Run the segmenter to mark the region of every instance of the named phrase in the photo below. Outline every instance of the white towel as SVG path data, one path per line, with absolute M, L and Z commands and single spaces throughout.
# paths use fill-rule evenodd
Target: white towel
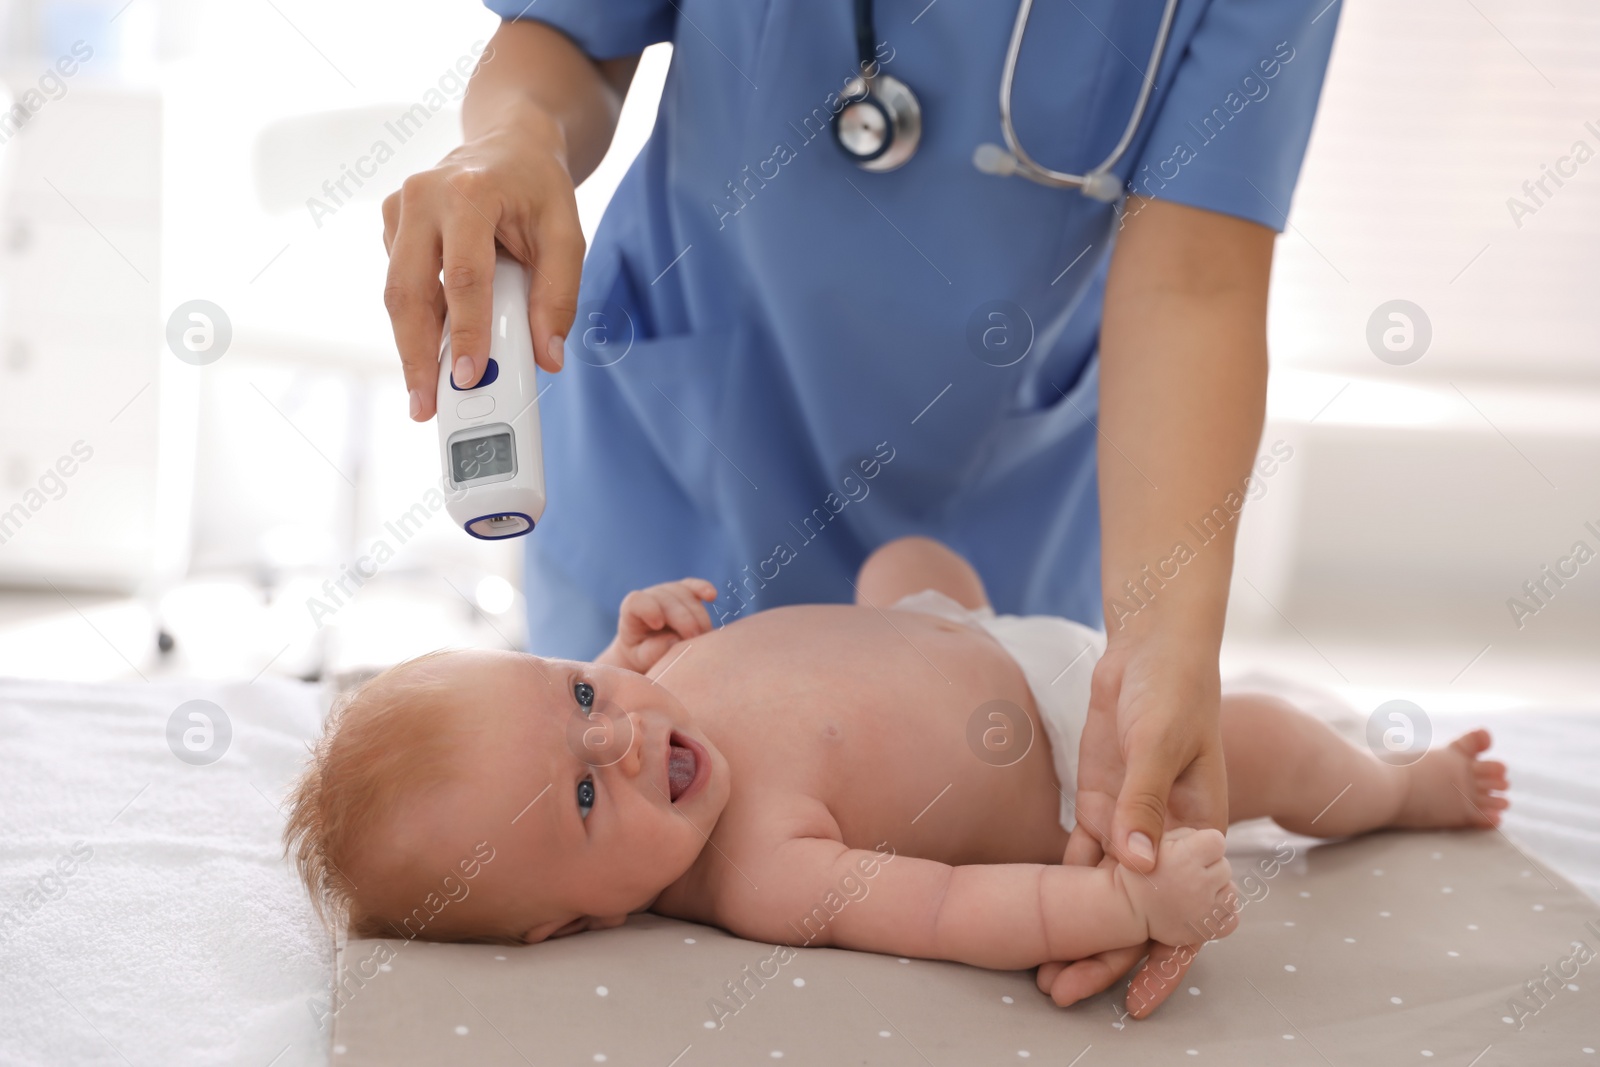
M 96 686 L 0 680 L 0 1023 L 0 1064 L 235 1064 L 325 1065 L 328 1039 L 308 1002 L 326 999 L 332 949 L 280 849 L 282 818 L 277 808 L 321 719 L 326 702 L 318 687 L 264 680 L 253 685 L 182 682 Z M 182 762 L 167 743 L 168 719 L 181 704 L 198 699 L 214 702 L 227 716 L 233 736 L 221 758 L 207 766 Z
M 1478 726 L 1490 729 L 1494 742 L 1486 757 L 1507 763 L 1511 804 L 1500 827 L 1515 847 L 1548 863 L 1583 889 L 1593 899 L 1600 902 L 1600 787 L 1592 770 L 1600 764 L 1600 707 L 1530 707 L 1492 712 L 1439 711 L 1430 715 L 1431 745 L 1437 747 Z M 1367 715 L 1328 688 L 1271 672 L 1259 671 L 1223 679 L 1223 693 L 1245 690 L 1267 692 L 1281 697 L 1328 722 L 1353 745 L 1367 746 Z M 1242 824 L 1229 831 L 1230 842 L 1246 838 L 1240 827 L 1254 828 L 1254 824 Z

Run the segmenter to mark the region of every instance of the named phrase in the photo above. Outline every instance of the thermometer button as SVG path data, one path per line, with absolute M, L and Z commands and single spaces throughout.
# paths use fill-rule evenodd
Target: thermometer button
M 483 417 L 492 413 L 495 406 L 493 396 L 480 394 L 462 400 L 458 403 L 456 413 L 460 419 L 474 419 Z
M 459 391 L 466 391 L 481 388 L 493 383 L 497 380 L 499 368 L 498 362 L 492 357 L 487 362 L 483 375 L 473 386 L 465 387 L 456 384 L 453 375 L 449 379 L 452 389 Z

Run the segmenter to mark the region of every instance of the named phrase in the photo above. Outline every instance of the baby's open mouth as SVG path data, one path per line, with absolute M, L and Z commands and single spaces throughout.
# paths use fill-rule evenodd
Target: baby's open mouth
M 675 802 L 695 783 L 700 771 L 700 756 L 697 746 L 674 731 L 669 737 L 668 762 L 668 783 L 671 802 Z

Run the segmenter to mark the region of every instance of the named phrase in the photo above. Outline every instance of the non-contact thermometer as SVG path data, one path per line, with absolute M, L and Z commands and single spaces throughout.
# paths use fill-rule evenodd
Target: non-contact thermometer
M 459 388 L 452 379 L 453 357 L 448 313 L 441 348 L 437 414 L 445 480 L 451 488 L 446 507 L 452 519 L 474 537 L 491 541 L 531 533 L 544 508 L 546 499 L 533 345 L 528 322 L 529 276 L 523 264 L 501 252 L 494 271 L 490 353 L 487 367 L 476 385 Z

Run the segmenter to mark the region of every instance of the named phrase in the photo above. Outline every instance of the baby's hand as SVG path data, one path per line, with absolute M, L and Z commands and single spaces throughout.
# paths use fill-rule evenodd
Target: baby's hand
M 1148 877 L 1120 864 L 1113 873 L 1146 924 L 1149 938 L 1171 946 L 1194 944 L 1229 934 L 1237 925 L 1236 892 L 1231 885 L 1231 867 L 1224 857 L 1225 837 L 1216 829 L 1177 828 L 1164 834 L 1158 853 L 1158 864 Z
M 656 663 L 666 651 L 678 642 L 711 631 L 712 624 L 703 601 L 715 600 L 717 593 L 711 582 L 697 578 L 685 578 L 628 593 L 620 606 L 617 636 L 608 652 L 618 665 L 643 673 Z

